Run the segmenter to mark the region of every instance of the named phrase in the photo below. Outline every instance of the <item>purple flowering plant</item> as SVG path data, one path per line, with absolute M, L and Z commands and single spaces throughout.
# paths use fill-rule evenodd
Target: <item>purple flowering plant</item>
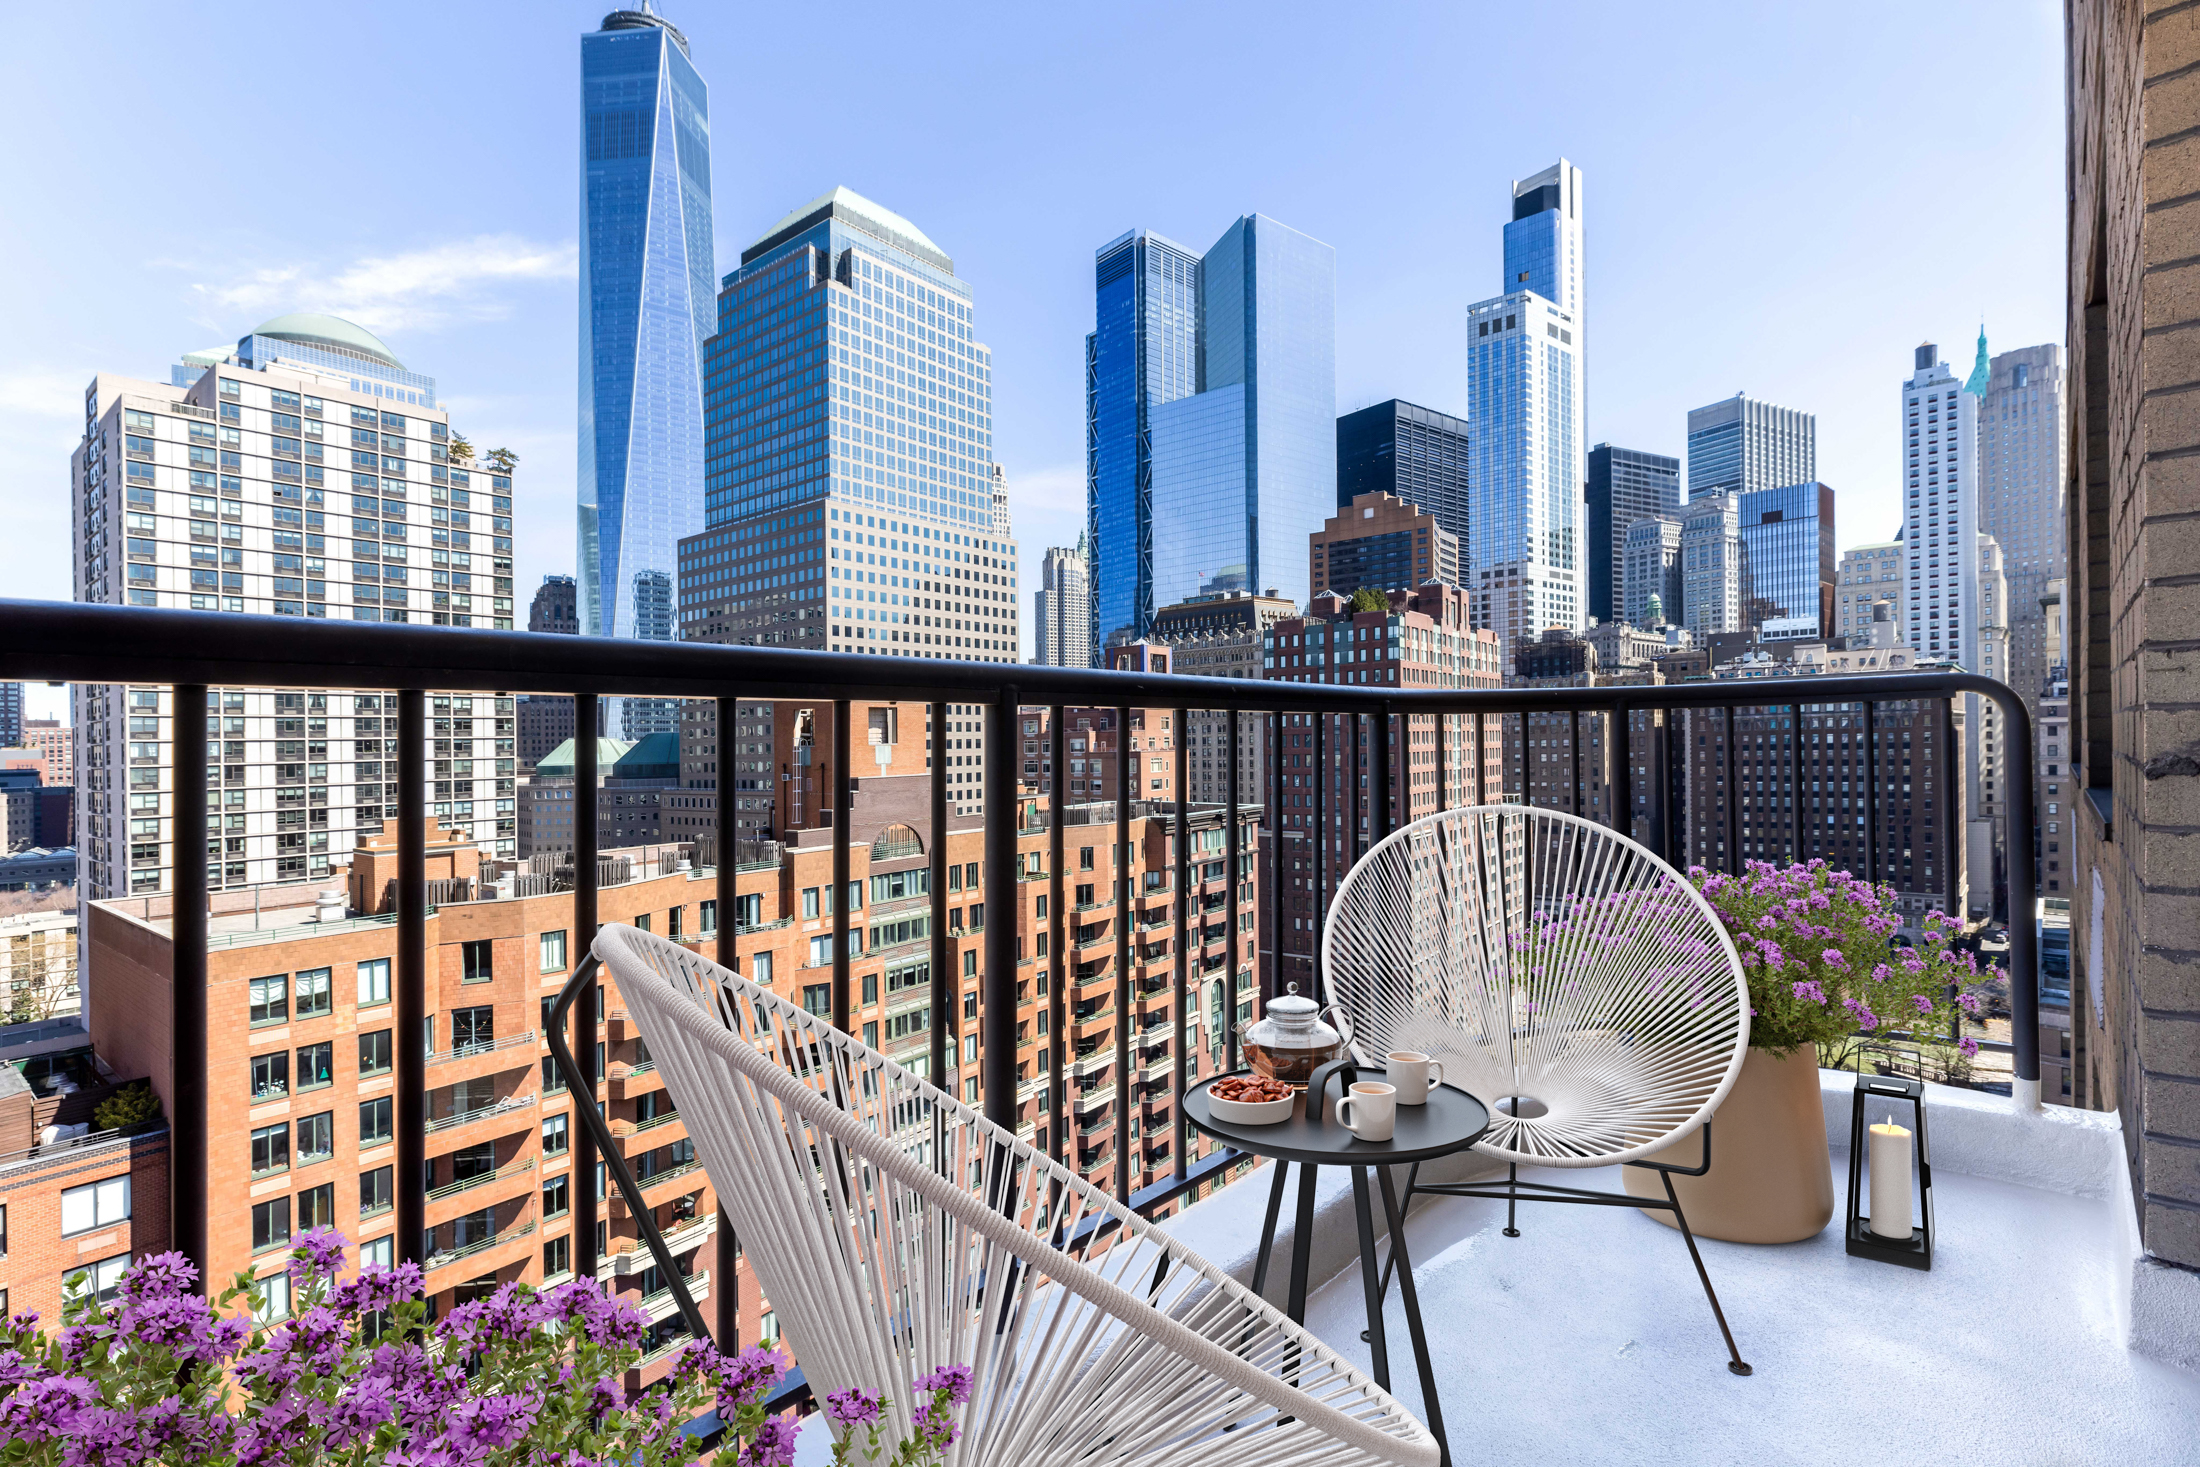
M 1894 940 L 1901 923 L 1892 891 L 1816 860 L 1786 867 L 1752 860 L 1738 877 L 1694 867 L 1688 875 L 1716 911 L 1740 955 L 1750 991 L 1752 1046 L 1783 1057 L 1808 1044 L 1838 1052 L 1857 1042 L 1879 1042 L 1890 1029 L 1906 1030 L 1919 1042 L 1944 1044 L 1958 1014 L 1976 1018 L 1985 1008 L 1977 991 L 1983 981 L 1973 956 L 1952 946 L 1959 927 L 1936 910 L 1924 917 L 1922 943 L 1903 947 Z M 1965 1061 L 1977 1053 L 1976 1041 L 1966 1036 L 1956 1045 Z
M 969 1366 L 959 1364 L 936 1369 L 912 1383 L 912 1389 L 922 1397 L 911 1416 L 913 1431 L 886 1459 L 890 1467 L 937 1467 L 960 1434 L 950 1408 L 969 1402 L 974 1375 Z M 849 1467 L 859 1459 L 866 1464 L 878 1464 L 885 1453 L 883 1441 L 892 1400 L 877 1393 L 855 1388 L 829 1394 L 826 1406 L 827 1417 L 838 1430 L 832 1456 L 834 1467 Z
M 326 1229 L 298 1235 L 287 1269 L 292 1302 L 286 1316 L 272 1319 L 267 1292 L 243 1273 L 213 1301 L 193 1292 L 197 1270 L 179 1253 L 152 1255 L 126 1271 L 110 1303 L 74 1281 L 61 1330 L 49 1337 L 29 1312 L 0 1324 L 0 1462 L 38 1467 L 103 1467 L 124 1463 L 305 1467 L 531 1467 L 790 1467 L 794 1423 L 764 1414 L 762 1401 L 787 1372 L 786 1359 L 764 1348 L 724 1356 L 703 1340 L 685 1346 L 664 1380 L 629 1394 L 623 1379 L 643 1357 L 647 1317 L 582 1280 L 539 1291 L 516 1281 L 452 1310 L 430 1328 L 419 1265 L 373 1266 L 339 1282 L 346 1240 Z M 728 1427 L 727 1446 L 707 1455 L 682 1427 L 715 1404 Z

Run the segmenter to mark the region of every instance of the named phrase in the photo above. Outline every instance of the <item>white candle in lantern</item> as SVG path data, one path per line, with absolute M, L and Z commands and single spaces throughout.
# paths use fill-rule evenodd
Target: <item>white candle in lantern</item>
M 1868 1155 L 1870 1180 L 1870 1229 L 1875 1235 L 1891 1240 L 1908 1240 L 1911 1236 L 1911 1131 L 1896 1124 L 1890 1115 L 1885 1123 L 1869 1127 Z

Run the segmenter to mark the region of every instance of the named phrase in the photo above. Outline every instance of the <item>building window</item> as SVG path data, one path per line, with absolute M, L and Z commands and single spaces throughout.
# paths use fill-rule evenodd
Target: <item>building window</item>
M 570 1177 L 562 1175 L 544 1182 L 542 1189 L 542 1215 L 545 1219 L 563 1215 L 570 1210 Z
M 570 1236 L 553 1239 L 546 1243 L 543 1250 L 543 1270 L 545 1279 L 571 1271 Z
M 567 967 L 566 946 L 567 933 L 563 930 L 540 934 L 539 972 L 550 973 L 562 971 Z
M 358 1006 L 365 1007 L 390 1003 L 390 959 L 377 959 L 359 963 L 357 969 Z
M 88 1296 L 95 1297 L 101 1304 L 111 1304 L 117 1299 L 121 1278 L 131 1263 L 131 1254 L 123 1253 L 88 1265 L 67 1277 L 64 1291 L 66 1300 L 75 1300 Z
M 359 1263 L 362 1270 L 372 1267 L 387 1268 L 394 1266 L 394 1244 L 392 1236 L 384 1236 L 362 1243 L 359 1248 Z
M 359 1212 L 361 1219 L 391 1210 L 394 1204 L 393 1179 L 394 1175 L 393 1166 L 384 1166 L 361 1174 Z M 361 1249 L 361 1266 L 367 1263 L 366 1246 Z
M 451 1035 L 454 1054 L 483 1052 L 494 1045 L 494 1008 L 492 1004 L 453 1009 Z
M 569 1116 L 562 1114 L 544 1119 L 541 1129 L 541 1149 L 545 1156 L 561 1155 L 569 1149 Z
M 249 980 L 249 1021 L 254 1026 L 278 1024 L 288 1021 L 288 974 Z
M 388 1028 L 359 1034 L 358 1040 L 359 1074 L 364 1077 L 388 1073 L 392 1067 L 391 1032 Z
M 333 1042 L 323 1042 L 301 1047 L 297 1050 L 296 1079 L 300 1091 L 333 1084 Z
M 256 1129 L 251 1132 L 251 1170 L 255 1177 L 287 1170 L 289 1166 L 289 1129 L 287 1121 L 270 1126 Z
M 252 1251 L 258 1253 L 287 1246 L 291 1235 L 290 1218 L 292 1201 L 286 1195 L 254 1205 L 252 1209 Z
M 803 987 L 803 1006 L 807 1012 L 818 1017 L 830 1019 L 832 1013 L 831 988 L 829 984 L 814 984 Z
M 61 1232 L 66 1236 L 127 1221 L 131 1215 L 131 1188 L 129 1175 L 123 1175 L 67 1189 L 61 1193 Z
M 291 1309 L 291 1281 L 287 1272 L 280 1272 L 255 1281 L 255 1288 L 261 1295 L 261 1304 L 252 1312 L 256 1321 L 263 1324 L 287 1318 Z
M 289 1087 L 289 1072 L 290 1056 L 286 1050 L 257 1056 L 250 1061 L 251 1079 L 251 1100 L 255 1104 L 287 1095 Z
M 389 1143 L 393 1137 L 393 1099 L 385 1096 L 359 1103 L 360 1145 L 362 1149 Z
M 325 1183 L 297 1194 L 298 1226 L 301 1230 L 335 1227 L 336 1222 L 333 1183 Z
M 295 1001 L 295 1016 L 301 1019 L 329 1014 L 332 1010 L 331 969 L 325 968 L 297 972 L 294 979 Z
M 468 984 L 490 982 L 493 976 L 492 943 L 488 940 L 463 942 L 461 951 L 462 961 L 461 981 Z

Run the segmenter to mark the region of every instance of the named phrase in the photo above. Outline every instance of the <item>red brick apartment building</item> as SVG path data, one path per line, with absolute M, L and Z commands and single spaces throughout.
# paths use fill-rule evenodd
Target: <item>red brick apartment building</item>
M 279 1273 L 290 1235 L 308 1226 L 337 1226 L 369 1258 L 394 1257 L 394 836 L 365 840 L 349 872 L 347 895 L 318 902 L 314 885 L 216 893 L 210 922 L 208 1132 L 213 1146 L 208 1243 L 214 1277 Z M 984 934 L 988 920 L 1016 922 L 1019 1128 L 1026 1137 L 1113 1189 L 1120 1155 L 1133 1187 L 1154 1183 L 1173 1168 L 1174 807 L 1134 804 L 1127 843 L 1127 904 L 1117 903 L 1112 804 L 1064 811 L 1062 905 L 1055 911 L 1050 809 L 1030 797 L 1004 816 L 1019 822 L 1016 889 L 996 895 L 984 890 L 983 823 L 951 816 L 947 833 L 948 1072 L 936 1078 L 973 1102 L 981 1100 Z M 426 1258 L 429 1286 L 439 1310 L 511 1279 L 554 1281 L 571 1273 L 573 1115 L 541 1034 L 551 1002 L 581 957 L 569 894 L 541 875 L 484 862 L 455 832 L 432 830 L 429 845 Z M 790 830 L 788 842 L 742 845 L 736 936 L 721 952 L 716 873 L 693 860 L 708 847 L 675 844 L 606 852 L 599 915 L 695 945 L 813 1012 L 830 1013 L 832 1000 L 833 832 L 822 825 Z M 852 780 L 850 1024 L 865 1041 L 923 1073 L 933 1018 L 929 777 L 921 747 L 902 755 L 908 773 L 884 772 Z M 717 1205 L 644 1042 L 608 983 L 592 1056 L 601 1077 L 597 1097 L 706 1318 L 725 1286 L 713 1242 Z M 166 896 L 93 903 L 87 910 L 94 1043 L 120 1072 L 148 1076 L 166 1104 L 173 1092 Z M 1193 1074 L 1207 1073 L 1222 1049 L 1231 893 L 1210 853 L 1226 834 L 1219 807 L 1187 811 L 1197 863 L 1186 1014 Z M 659 1278 L 624 1202 L 606 1195 L 599 1205 L 599 1280 L 652 1317 L 657 1343 L 645 1379 L 682 1336 L 669 1286 Z M 866 709 L 854 715 L 886 745 L 859 744 L 858 764 L 895 768 L 891 744 L 925 724 L 922 705 L 874 724 Z M 776 1331 L 746 1267 L 735 1268 L 741 1342 Z M 1234 916 L 1247 932 L 1258 930 L 1252 833 Z M 814 789 L 830 789 L 829 737 L 804 745 Z M 1254 943 L 1241 940 L 1237 991 L 1252 988 Z M 1117 1026 L 1130 1038 L 1132 1074 L 1118 1074 Z

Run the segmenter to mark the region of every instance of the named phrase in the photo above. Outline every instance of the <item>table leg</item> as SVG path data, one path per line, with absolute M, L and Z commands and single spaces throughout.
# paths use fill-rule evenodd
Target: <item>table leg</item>
M 1289 1316 L 1295 1323 L 1304 1323 L 1314 1219 L 1317 1167 L 1301 1164 L 1287 1309 Z
M 1439 1467 L 1450 1467 L 1449 1451 L 1418 1299 L 1405 1234 L 1405 1219 L 1397 1200 L 1388 1168 L 1377 1169 L 1391 1243 L 1390 1259 L 1395 1266 L 1418 1372 L 1426 1420 L 1442 1451 Z
M 1377 1384 L 1387 1391 L 1390 1385 L 1386 1337 L 1383 1325 L 1379 1262 L 1377 1257 L 1367 1170 L 1364 1166 L 1352 1166 L 1351 1171 L 1373 1374 Z
M 1257 1295 L 1263 1294 L 1274 1240 L 1274 1236 L 1286 1183 L 1288 1163 L 1278 1158 L 1273 1164 L 1275 1173 L 1267 1206 L 1251 1286 L 1252 1292 Z

